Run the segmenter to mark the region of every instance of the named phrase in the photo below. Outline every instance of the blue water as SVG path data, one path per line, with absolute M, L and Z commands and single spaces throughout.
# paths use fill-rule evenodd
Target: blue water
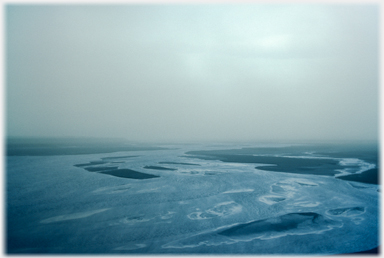
M 105 254 L 118 253 L 153 254 L 330 254 L 360 252 L 379 246 L 379 185 L 341 179 L 346 175 L 358 175 L 377 167 L 377 157 L 371 157 L 372 153 L 345 153 L 311 149 L 305 152 L 288 153 L 273 144 L 274 151 L 265 149 L 264 155 L 299 159 L 319 158 L 320 162 L 304 163 L 318 166 L 299 171 L 329 169 L 329 174 L 296 173 L 296 168 L 289 172 L 285 164 L 281 165 L 286 171 L 274 171 L 265 167 L 279 167 L 274 164 L 256 164 L 252 162 L 223 161 L 223 157 L 190 155 L 189 151 L 204 151 L 227 150 L 234 155 L 263 155 L 260 149 L 254 154 L 249 152 L 240 154 L 236 150 L 259 146 L 229 145 L 219 145 L 215 146 L 197 144 L 193 145 L 167 145 L 160 149 L 91 154 L 36 156 L 6 156 L 6 253 L 71 254 Z M 321 159 L 334 162 L 322 168 Z

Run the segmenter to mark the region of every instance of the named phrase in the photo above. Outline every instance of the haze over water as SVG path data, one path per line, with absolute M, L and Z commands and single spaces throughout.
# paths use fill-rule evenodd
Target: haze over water
M 379 6 L 372 4 L 255 4 L 45 5 L 8 4 L 5 8 L 6 85 L 5 220 L 5 250 L 7 254 L 169 254 L 326 255 L 360 253 L 378 253 L 380 242 L 379 202 L 381 193 L 378 130 L 378 52 L 378 32 Z
M 136 141 L 195 141 L 348 140 L 378 140 L 378 6 L 373 4 L 232 4 L 84 5 L 9 5 L 5 7 L 6 21 L 6 132 L 8 136 L 81 137 L 120 137 Z

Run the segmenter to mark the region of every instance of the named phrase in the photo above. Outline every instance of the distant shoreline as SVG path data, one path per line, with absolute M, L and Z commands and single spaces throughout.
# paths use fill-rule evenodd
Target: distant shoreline
M 138 151 L 161 150 L 166 148 L 159 147 L 146 144 L 140 145 L 132 144 L 122 139 L 112 139 L 74 138 L 51 138 L 43 138 L 41 139 L 28 138 L 24 139 L 11 139 L 6 143 L 5 150 L 6 156 L 44 156 L 67 155 L 77 155 L 94 154 L 109 153 L 125 151 Z

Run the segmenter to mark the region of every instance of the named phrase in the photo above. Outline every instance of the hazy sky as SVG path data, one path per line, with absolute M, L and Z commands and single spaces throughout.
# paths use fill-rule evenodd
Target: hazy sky
M 8 136 L 66 136 L 121 137 L 137 141 L 255 140 L 340 139 L 378 139 L 378 106 L 379 72 L 378 31 L 379 9 L 378 5 L 347 4 L 297 5 L 272 4 L 138 5 L 7 5 L 6 10 L 6 130 Z

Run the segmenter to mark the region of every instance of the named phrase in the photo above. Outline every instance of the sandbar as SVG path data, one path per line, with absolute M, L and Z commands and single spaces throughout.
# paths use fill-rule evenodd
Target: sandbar
M 118 177 L 134 179 L 146 179 L 155 178 L 159 177 L 159 176 L 135 171 L 130 169 L 116 169 L 114 170 L 103 171 L 99 173 L 106 174 Z

